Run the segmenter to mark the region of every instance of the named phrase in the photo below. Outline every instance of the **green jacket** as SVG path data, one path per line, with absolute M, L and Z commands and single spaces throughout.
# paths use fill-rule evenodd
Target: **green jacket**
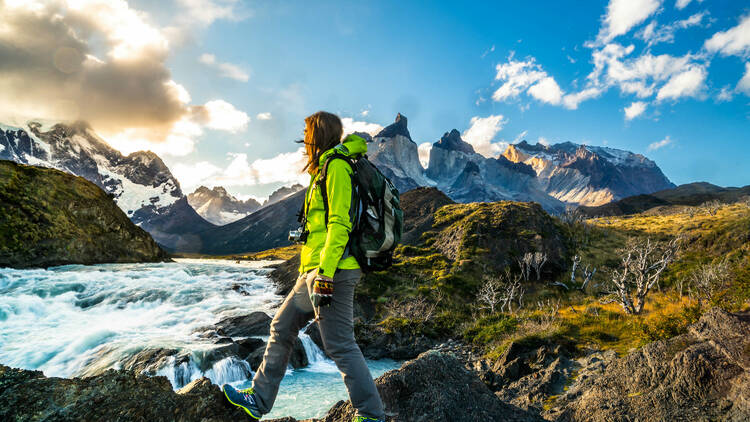
M 310 184 L 306 193 L 304 207 L 307 211 L 307 219 L 306 228 L 309 232 L 308 238 L 301 251 L 301 263 L 299 268 L 300 274 L 318 267 L 319 273 L 333 278 L 336 269 L 356 269 L 360 268 L 355 258 L 351 256 L 341 259 L 348 242 L 353 223 L 351 214 L 352 188 L 352 169 L 344 160 L 336 159 L 329 163 L 327 171 L 326 184 L 329 205 L 328 226 L 325 225 L 325 212 L 321 190 L 315 186 L 320 172 L 312 174 Z M 318 167 L 322 170 L 325 160 L 336 151 L 341 154 L 353 157 L 367 152 L 367 142 L 357 135 L 348 135 L 343 142 L 323 153 Z

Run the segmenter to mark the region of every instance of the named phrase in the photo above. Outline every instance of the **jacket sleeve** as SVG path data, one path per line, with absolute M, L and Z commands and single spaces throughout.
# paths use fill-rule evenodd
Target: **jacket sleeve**
M 351 209 L 352 193 L 351 169 L 348 163 L 340 159 L 333 159 L 328 165 L 326 181 L 326 185 L 329 207 L 327 233 L 324 245 L 320 253 L 319 273 L 333 278 L 333 276 L 347 244 L 352 227 Z

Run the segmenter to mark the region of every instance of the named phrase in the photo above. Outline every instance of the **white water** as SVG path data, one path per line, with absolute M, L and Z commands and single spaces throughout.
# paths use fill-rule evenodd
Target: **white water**
M 262 311 L 272 316 L 279 300 L 260 263 L 235 264 L 228 261 L 181 260 L 174 263 L 140 264 L 112 264 L 89 266 L 72 265 L 45 269 L 19 270 L 0 268 L 0 363 L 14 367 L 41 370 L 48 376 L 69 377 L 95 374 L 110 368 L 121 368 L 120 362 L 146 348 L 166 347 L 190 353 L 190 359 L 177 367 L 170 361 L 156 373 L 167 376 L 176 388 L 202 376 L 209 377 L 216 385 L 227 382 L 245 387 L 252 375 L 248 362 L 231 357 L 220 360 L 204 371 L 199 369 L 202 352 L 215 346 L 193 332 L 196 328 L 210 326 L 224 317 Z M 347 396 L 340 376 L 335 366 L 304 333 L 301 337 L 310 365 L 305 368 L 287 372 L 272 415 L 305 418 L 320 416 L 333 404 Z M 398 365 L 391 361 L 368 362 L 374 377 Z

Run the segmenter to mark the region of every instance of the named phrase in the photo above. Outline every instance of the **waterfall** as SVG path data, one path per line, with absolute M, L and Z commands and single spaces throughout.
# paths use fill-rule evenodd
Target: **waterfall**
M 252 378 L 252 371 L 248 362 L 234 357 L 228 357 L 220 360 L 214 363 L 211 368 L 204 372 L 202 372 L 191 358 L 188 362 L 184 362 L 179 365 L 175 365 L 174 357 L 170 357 L 167 361 L 166 365 L 157 371 L 156 375 L 167 377 L 175 390 L 183 387 L 192 381 L 204 376 L 210 379 L 212 383 L 220 386 L 226 383 L 248 380 Z
M 300 332 L 299 334 L 299 338 L 302 344 L 308 360 L 309 366 L 304 369 L 313 372 L 333 373 L 338 372 L 338 370 L 334 362 L 326 357 L 325 353 L 323 352 L 307 334 Z

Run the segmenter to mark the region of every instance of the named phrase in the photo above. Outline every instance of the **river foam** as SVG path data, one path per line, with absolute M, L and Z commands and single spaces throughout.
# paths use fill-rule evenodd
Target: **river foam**
M 200 360 L 207 348 L 216 347 L 210 341 L 196 334 L 198 328 L 213 325 L 222 318 L 258 311 L 273 315 L 280 300 L 267 276 L 269 270 L 260 263 L 202 260 L 180 260 L 170 263 L 138 264 L 73 265 L 40 269 L 21 270 L 0 268 L 0 363 L 19 368 L 41 370 L 46 376 L 67 377 L 93 375 L 110 368 L 120 369 L 123 361 L 146 349 L 166 348 L 179 350 L 191 357 L 178 363 L 170 356 L 155 374 L 165 376 L 178 388 L 204 375 L 217 384 L 230 383 L 247 387 L 253 374 L 247 362 L 230 356 L 206 365 Z M 346 397 L 343 383 L 334 363 L 305 334 L 300 335 L 310 364 L 306 368 L 287 371 L 273 415 L 307 418 L 321 415 L 335 402 Z M 368 361 L 374 377 L 397 366 L 394 361 Z

